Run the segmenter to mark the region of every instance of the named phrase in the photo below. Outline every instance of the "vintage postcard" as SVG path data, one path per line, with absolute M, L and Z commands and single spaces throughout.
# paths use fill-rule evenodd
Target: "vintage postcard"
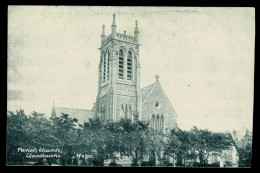
M 6 162 L 7 166 L 29 166 L 27 165 L 89 167 L 93 166 L 114 167 L 150 166 L 161 167 L 251 167 L 253 122 L 254 65 L 255 37 L 255 9 L 247 7 L 177 7 L 77 6 L 26 6 L 10 5 L 8 9 L 8 77 Z

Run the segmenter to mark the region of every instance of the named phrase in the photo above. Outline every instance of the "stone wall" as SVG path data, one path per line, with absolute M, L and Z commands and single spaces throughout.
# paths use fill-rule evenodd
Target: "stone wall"
M 164 116 L 165 128 L 171 129 L 177 126 L 177 115 L 171 105 L 163 91 L 159 83 L 156 83 L 156 84 L 152 91 L 151 92 L 143 102 L 142 109 L 143 120 L 148 121 L 150 121 L 153 114 L 158 115 L 156 114 L 162 115 Z M 155 103 L 157 102 L 160 104 L 159 105 L 156 109 Z

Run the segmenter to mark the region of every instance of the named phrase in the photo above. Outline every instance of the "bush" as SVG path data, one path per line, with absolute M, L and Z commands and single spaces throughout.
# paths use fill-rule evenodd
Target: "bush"
M 41 165 L 45 165 L 45 163 L 41 160 L 39 160 L 35 163 L 33 164 L 36 166 Z
M 136 163 L 132 163 L 131 166 L 140 166 Z
M 207 164 L 208 167 L 220 167 L 220 163 L 218 162 L 211 164 Z
M 147 162 L 143 162 L 142 161 L 141 166 L 155 166 L 154 162 L 152 161 L 148 161 Z
M 166 160 L 163 164 L 163 166 L 174 166 L 174 164 L 167 161 Z
M 232 167 L 232 162 L 230 161 L 226 161 L 225 163 L 225 167 Z
M 118 164 L 115 162 L 110 162 L 108 166 L 123 166 L 119 164 Z
M 87 159 L 86 160 L 86 165 L 90 166 L 93 165 L 94 159 L 93 158 L 89 158 Z
M 93 165 L 96 166 L 105 166 L 103 164 L 103 160 L 99 159 L 94 159 L 93 161 Z
M 88 158 L 86 161 L 86 165 L 91 166 L 104 166 L 103 163 L 104 162 L 100 159 Z
M 220 167 L 220 163 L 219 162 L 211 164 L 207 164 L 203 165 L 205 164 L 199 164 L 201 163 L 194 162 L 193 165 L 193 167 Z

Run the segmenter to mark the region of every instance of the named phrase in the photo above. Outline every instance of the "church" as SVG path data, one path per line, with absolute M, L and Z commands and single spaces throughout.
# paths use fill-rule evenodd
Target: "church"
M 53 104 L 51 116 L 54 117 L 59 116 L 63 113 L 69 114 L 70 117 L 79 119 L 79 123 L 88 122 L 89 118 L 99 118 L 104 121 L 106 120 L 115 122 L 123 118 L 133 119 L 133 114 L 138 114 L 138 118 L 141 120 L 148 121 L 151 129 L 162 132 L 172 129 L 177 127 L 177 115 L 162 87 L 160 84 L 158 75 L 155 76 L 155 82 L 145 87 L 140 88 L 140 76 L 141 69 L 140 58 L 146 58 L 144 57 L 139 57 L 139 36 L 138 23 L 136 20 L 135 25 L 134 36 L 127 35 L 125 31 L 122 33 L 117 33 L 116 17 L 114 13 L 111 28 L 111 33 L 106 37 L 105 30 L 105 25 L 103 25 L 101 37 L 100 56 L 98 71 L 98 91 L 95 105 L 92 110 L 76 109 L 57 107 Z

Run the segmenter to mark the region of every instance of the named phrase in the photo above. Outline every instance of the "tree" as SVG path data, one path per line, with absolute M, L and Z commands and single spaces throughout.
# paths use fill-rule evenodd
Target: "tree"
M 75 118 L 70 118 L 68 114 L 66 114 L 62 113 L 60 117 L 58 117 L 52 118 L 52 125 L 53 135 L 55 136 L 56 142 L 55 140 L 56 145 L 55 146 L 59 147 L 61 150 L 62 157 L 62 161 L 63 165 L 70 163 L 70 160 L 75 153 L 76 152 L 75 150 L 77 146 L 77 142 L 79 137 L 78 135 L 78 131 L 76 128 L 76 127 L 78 120 Z
M 239 160 L 238 165 L 239 163 L 239 167 L 250 167 L 251 165 L 252 151 L 252 147 L 249 143 L 245 148 L 238 148 Z
M 194 156 L 194 152 L 192 151 L 194 142 L 194 138 L 193 134 L 187 131 L 184 131 L 178 128 L 179 129 L 173 129 L 171 130 L 171 134 L 169 138 L 169 142 L 167 143 L 166 152 L 174 156 L 175 153 L 177 156 L 177 166 L 181 166 L 183 165 L 182 160 L 192 159 L 196 156 Z
M 120 128 L 119 129 L 118 133 L 120 137 L 119 142 L 120 144 L 121 152 L 127 153 L 132 159 L 132 166 L 137 166 L 139 161 L 143 161 L 143 155 L 147 153 L 147 143 L 146 132 L 148 129 L 149 123 L 148 123 L 144 121 L 140 121 L 138 118 L 138 114 L 134 114 L 134 119 L 133 121 L 129 119 L 121 119 L 118 123 Z
M 165 135 L 161 133 L 159 133 L 153 130 L 149 130 L 146 134 L 148 138 L 147 137 L 148 141 L 148 144 L 149 148 L 152 153 L 153 156 L 158 158 L 159 162 L 160 165 L 164 164 L 163 163 L 162 153 L 164 149 L 165 142 L 164 138 L 165 140 Z M 156 158 L 154 158 L 155 164 L 154 162 L 155 166 L 157 164 L 156 162 Z
M 110 159 L 113 161 L 109 164 L 112 166 L 112 165 L 115 166 L 117 165 L 116 160 L 120 159 L 116 156 L 116 153 L 125 153 L 125 149 L 123 148 L 122 135 L 122 129 L 120 125 L 120 123 L 116 122 L 108 122 L 106 125 L 107 133 L 108 131 L 107 137 L 105 149 L 106 151 L 106 159 Z
M 210 153 L 214 151 L 222 153 L 221 152 L 226 149 L 230 149 L 230 147 L 234 145 L 234 141 L 233 141 L 231 136 L 227 134 L 221 133 L 214 133 L 210 131 L 198 129 L 197 127 L 193 127 L 190 131 L 184 131 L 180 129 L 175 129 L 171 130 L 171 134 L 169 140 L 169 141 L 166 146 L 166 152 L 172 154 L 176 154 L 177 156 L 177 166 L 181 166 L 183 165 L 182 160 L 192 160 L 196 158 L 197 158 L 197 153 L 198 153 L 201 166 L 205 166 L 207 164 Z
M 36 112 L 37 111 L 34 111 L 29 115 L 28 120 L 29 124 L 28 122 L 26 129 L 26 133 L 29 137 L 30 135 L 31 140 L 30 142 L 32 146 L 39 149 L 40 148 L 51 149 L 58 147 L 56 144 L 57 144 L 58 138 L 54 135 L 53 131 L 53 127 L 51 121 L 45 117 L 45 114 Z M 47 159 L 47 163 L 50 165 L 57 159 L 55 158 L 45 158 Z M 42 162 L 44 158 L 40 158 L 39 160 L 38 158 L 38 162 Z M 54 153 L 52 153 L 47 153 L 50 154 L 60 154 L 56 152 Z M 39 152 L 36 154 L 40 154 Z
M 20 164 L 24 162 L 25 160 L 25 153 L 19 152 L 18 153 L 18 148 L 21 147 L 25 148 L 29 148 L 31 147 L 30 142 L 30 137 L 26 132 L 26 128 L 28 121 L 28 117 L 25 115 L 24 110 L 21 109 L 16 111 L 16 113 L 12 111 L 8 111 L 7 118 L 7 164 L 12 164 L 12 163 L 16 164 Z
M 82 127 L 79 143 L 81 146 L 85 146 L 83 150 L 83 152 L 87 153 L 91 153 L 94 157 L 93 164 L 99 166 L 103 166 L 104 164 L 104 160 L 107 159 L 112 159 L 115 164 L 117 158 L 115 155 L 115 153 L 120 151 L 119 146 L 120 143 L 119 138 L 119 124 L 117 123 L 106 121 L 102 121 L 98 118 L 93 118 L 95 119 L 89 119 L 89 122 L 83 124 Z
M 32 146 L 39 148 L 49 148 L 58 147 L 55 145 L 57 140 L 58 140 L 56 136 L 54 136 L 52 129 L 53 129 L 52 124 L 50 120 L 46 118 L 44 114 L 33 111 L 29 116 L 27 125 L 25 129 L 28 136 L 30 136 L 31 140 L 30 142 Z
M 29 159 L 25 157 L 28 152 L 18 152 L 18 148 L 28 149 L 51 148 L 55 147 L 55 143 L 56 139 L 54 135 L 53 137 L 51 122 L 46 118 L 44 114 L 33 111 L 28 117 L 24 112 L 25 111 L 21 109 L 16 111 L 16 113 L 12 111 L 8 111 L 7 120 L 8 120 L 7 125 L 7 159 L 8 163 L 13 162 L 21 164 Z M 29 160 L 35 160 L 34 158 Z M 49 162 L 52 159 L 48 159 Z M 38 159 L 41 160 L 43 159 Z
M 220 152 L 220 154 L 223 150 L 230 149 L 230 147 L 234 145 L 234 141 L 233 141 L 231 136 L 227 134 L 219 133 L 214 133 L 210 131 L 206 130 L 201 130 L 196 127 L 192 127 L 194 128 L 190 131 L 193 137 L 192 141 L 193 141 L 192 145 L 192 149 L 198 151 L 199 154 L 200 164 L 205 166 L 208 162 L 208 158 L 209 158 L 211 152 L 215 151 L 216 152 Z

